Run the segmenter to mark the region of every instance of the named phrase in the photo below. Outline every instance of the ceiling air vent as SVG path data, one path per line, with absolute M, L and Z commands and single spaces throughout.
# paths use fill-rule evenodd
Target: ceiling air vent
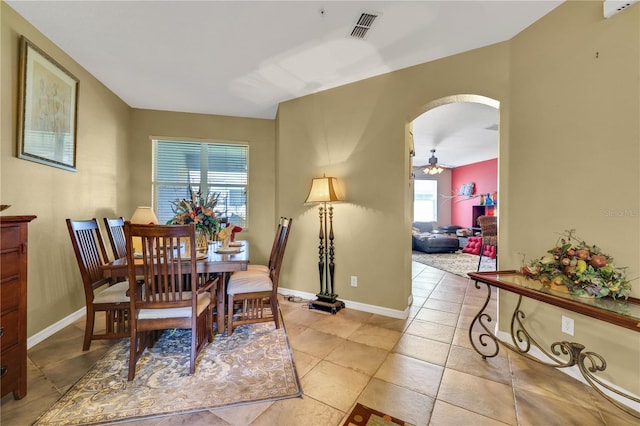
M 620 12 L 634 4 L 638 2 L 638 0 L 605 0 L 603 3 L 603 14 L 606 19 Z
M 362 12 L 360 16 L 357 20 L 349 36 L 360 39 L 364 39 L 371 28 L 375 20 L 379 15 L 378 13 L 370 12 Z

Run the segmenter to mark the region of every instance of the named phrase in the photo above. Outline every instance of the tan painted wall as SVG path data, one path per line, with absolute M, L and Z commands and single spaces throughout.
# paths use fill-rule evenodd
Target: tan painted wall
M 542 255 L 556 243 L 558 231 L 575 228 L 579 236 L 591 244 L 596 244 L 614 257 L 618 266 L 628 266 L 628 276 L 633 279 L 633 296 L 640 297 L 640 243 L 640 200 L 638 186 L 640 179 L 640 6 L 636 5 L 609 19 L 602 18 L 602 2 L 567 2 L 512 40 L 510 129 L 508 151 L 501 150 L 500 230 L 506 230 L 500 237 L 500 269 L 519 268 L 523 252 L 529 260 Z M 640 334 L 600 323 L 589 318 L 546 306 L 527 303 L 527 320 L 536 336 L 546 336 L 542 341 L 572 340 L 585 343 L 586 349 L 604 355 L 608 365 L 603 378 L 615 378 L 614 382 L 640 395 Z M 560 333 L 561 314 L 575 319 L 575 337 Z M 506 313 L 513 305 L 513 297 L 502 297 L 501 309 Z M 507 330 L 509 317 L 501 320 L 501 327 Z
M 129 179 L 129 162 L 126 154 L 131 109 L 45 37 L 26 22 L 2 1 L 1 54 L 2 72 L 0 86 L 2 92 L 1 103 L 1 165 L 0 202 L 13 205 L 3 215 L 32 214 L 38 216 L 29 226 L 28 313 L 28 336 L 32 335 L 84 306 L 84 292 L 65 222 L 66 218 L 99 218 L 120 214 L 127 203 L 121 196 Z M 77 172 L 71 172 L 16 158 L 16 140 L 19 40 L 19 35 L 23 35 L 52 57 L 80 80 L 79 91 L 77 141 Z
M 275 120 L 229 117 L 133 109 L 132 118 L 131 149 L 132 181 L 128 191 L 130 195 L 129 203 L 132 208 L 139 205 L 151 205 L 152 189 L 151 185 L 152 167 L 151 137 L 163 137 L 190 138 L 213 141 L 247 142 L 249 146 L 249 188 L 248 225 L 238 237 L 250 241 L 250 260 L 255 263 L 267 263 L 277 223 L 275 209 Z
M 508 44 L 503 43 L 286 102 L 280 105 L 278 127 L 278 213 L 293 216 L 297 221 L 288 246 L 295 255 L 295 261 L 284 262 L 281 283 L 283 287 L 309 292 L 317 292 L 319 288 L 317 271 L 318 217 L 316 206 L 304 206 L 311 179 L 324 173 L 341 178 L 348 201 L 335 204 L 336 291 L 343 299 L 387 308 L 401 312 L 407 308 L 411 284 L 411 241 L 410 234 L 412 189 L 409 181 L 410 165 L 407 125 L 421 113 L 429 102 L 453 95 L 472 93 L 504 101 L 508 95 Z M 351 275 L 358 276 L 358 288 L 349 285 Z

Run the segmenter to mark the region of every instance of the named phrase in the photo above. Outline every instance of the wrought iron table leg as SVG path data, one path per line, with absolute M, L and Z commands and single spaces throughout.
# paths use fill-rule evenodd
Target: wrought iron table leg
M 635 417 L 640 418 L 640 413 L 619 402 L 604 391 L 605 390 L 614 393 L 640 405 L 640 399 L 620 391 L 605 383 L 593 374 L 606 370 L 606 362 L 602 356 L 593 352 L 582 352 L 584 346 L 577 344 L 582 347 L 576 354 L 577 364 L 581 373 L 590 386 L 611 403 L 627 413 Z M 585 365 L 586 360 L 589 362 L 589 366 Z
M 489 358 L 497 355 L 499 351 L 499 340 L 489 328 L 487 324 L 492 322 L 491 316 L 485 312 L 484 312 L 491 298 L 491 285 L 485 284 L 487 292 L 486 299 L 483 305 L 478 313 L 474 318 L 469 328 L 469 336 L 470 342 L 475 351 L 481 355 L 483 359 Z M 485 331 L 480 333 L 476 340 L 474 339 L 473 330 L 476 323 Z M 475 281 L 475 288 L 481 289 L 479 281 Z M 489 349 L 486 353 L 482 352 L 485 348 Z M 491 350 L 490 343 L 493 348 L 493 353 Z
M 584 352 L 585 346 L 576 342 L 561 341 L 552 343 L 549 351 L 536 341 L 526 329 L 523 322 L 526 316 L 521 309 L 522 295 L 518 295 L 518 300 L 511 319 L 510 332 L 512 343 L 501 341 L 487 325 L 492 322 L 491 316 L 484 312 L 491 298 L 491 286 L 483 282 L 487 289 L 486 300 L 478 313 L 474 318 L 469 328 L 469 334 L 470 342 L 475 351 L 484 359 L 496 356 L 501 345 L 539 364 L 557 368 L 563 368 L 577 366 L 581 374 L 593 389 L 614 405 L 632 416 L 640 418 L 640 414 L 613 398 L 610 394 L 613 393 L 626 399 L 640 404 L 640 399 L 632 395 L 627 394 L 605 383 L 592 373 L 603 372 L 607 367 L 605 359 L 600 355 L 594 352 Z M 529 352 L 532 346 L 541 351 L 550 361 L 545 361 L 533 356 Z M 473 329 L 476 323 L 484 330 L 474 339 Z M 481 288 L 477 280 L 474 285 L 477 289 Z M 493 348 L 489 347 L 491 343 Z

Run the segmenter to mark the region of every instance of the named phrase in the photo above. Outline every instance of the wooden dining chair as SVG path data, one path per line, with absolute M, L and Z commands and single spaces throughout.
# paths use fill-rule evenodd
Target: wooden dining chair
M 83 344 L 83 351 L 89 350 L 92 340 L 124 338 L 129 336 L 129 309 L 130 301 L 127 293 L 129 286 L 127 281 L 115 283 L 110 278 L 105 278 L 101 267 L 109 261 L 96 218 L 89 220 L 76 220 L 66 219 L 68 229 L 76 258 L 80 271 L 84 289 L 86 306 L 86 320 Z M 96 316 L 97 312 L 104 312 L 105 318 L 105 331 L 98 334 L 94 332 Z
M 287 218 L 281 217 L 278 224 L 274 238 L 270 255 L 269 260 L 267 265 L 255 264 L 249 264 L 246 271 L 261 272 L 268 275 L 271 270 L 275 264 L 276 260 L 279 250 L 281 242 L 281 234 L 283 230 L 283 222 L 287 221 Z
M 126 257 L 126 243 L 124 233 L 124 218 L 122 217 L 110 219 L 105 217 L 104 222 L 115 260 Z
M 496 270 L 497 268 L 498 235 L 497 218 L 496 216 L 483 215 L 477 218 L 480 226 L 482 239 L 477 270 L 479 271 L 480 269 L 482 258 L 485 252 L 485 247 L 489 246 L 493 248 L 495 254 Z
M 277 296 L 279 277 L 290 230 L 292 222 L 292 218 L 284 218 L 277 232 L 278 238 L 275 244 L 277 248 L 274 261 L 267 274 L 257 271 L 239 271 L 232 274 L 227 284 L 227 336 L 231 335 L 235 327 L 245 324 L 274 321 L 276 329 L 280 327 L 279 308 Z
M 184 225 L 155 225 L 133 224 L 126 220 L 124 227 L 127 249 L 127 258 L 130 293 L 131 297 L 130 308 L 131 317 L 130 340 L 130 352 L 128 380 L 134 380 L 137 361 L 148 346 L 152 345 L 158 331 L 168 329 L 189 329 L 191 334 L 189 374 L 195 373 L 195 362 L 198 355 L 208 342 L 213 341 L 213 323 L 212 312 L 215 305 L 215 293 L 218 277 L 199 282 L 196 261 L 196 237 L 194 224 Z M 143 250 L 137 254 L 133 250 L 133 238 L 140 238 Z

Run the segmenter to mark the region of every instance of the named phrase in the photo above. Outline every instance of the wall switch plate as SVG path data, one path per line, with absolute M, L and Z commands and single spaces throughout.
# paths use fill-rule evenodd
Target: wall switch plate
M 573 319 L 568 317 L 562 316 L 561 323 L 561 331 L 566 334 L 573 336 L 574 334 L 574 321 Z
M 352 287 L 356 287 L 358 286 L 357 277 L 358 276 L 351 276 L 351 285 Z

